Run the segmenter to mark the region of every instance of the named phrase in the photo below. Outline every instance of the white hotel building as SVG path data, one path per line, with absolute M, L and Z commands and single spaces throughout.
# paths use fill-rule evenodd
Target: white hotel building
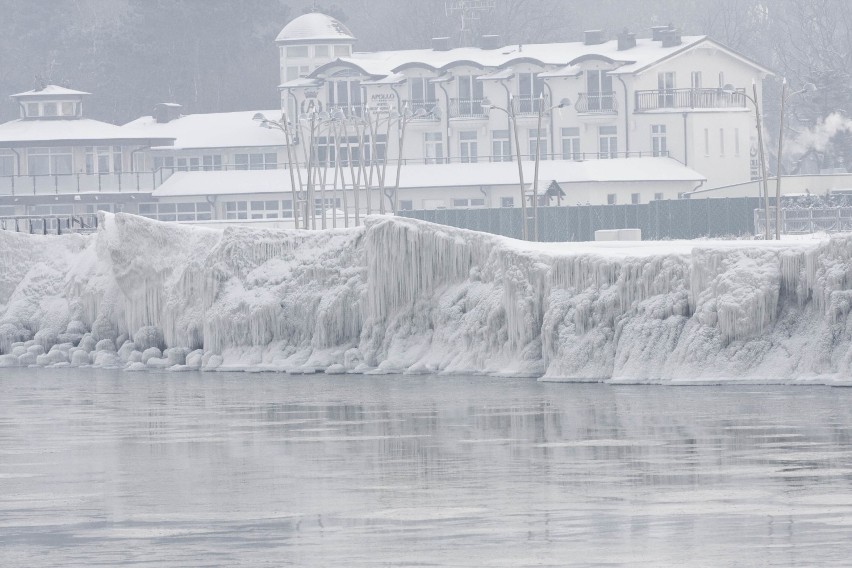
M 601 32 L 587 31 L 583 42 L 503 46 L 496 36 L 483 36 L 480 47 L 450 48 L 446 39 L 434 39 L 432 49 L 355 53 L 356 40 L 343 23 L 317 12 L 296 17 L 279 33 L 281 110 L 262 111 L 269 119 L 288 121 L 291 131 L 290 148 L 284 132 L 259 128 L 251 112 L 181 115 L 179 105 L 159 105 L 153 114 L 120 127 L 83 118 L 84 93 L 52 87 L 15 95 L 22 118 L 0 125 L 0 216 L 122 210 L 166 220 L 292 219 L 294 180 L 306 178 L 308 161 L 325 171 L 329 190 L 314 208 L 340 208 L 341 200 L 353 207 L 352 164 L 383 172 L 382 193 L 375 179 L 358 181 L 361 214 L 381 210 L 520 206 L 515 131 L 527 189 L 532 183 L 536 150 L 540 154 L 539 191 L 557 186 L 542 205 L 645 203 L 657 199 L 674 199 L 693 190 L 749 181 L 755 175 L 756 127 L 754 108 L 747 98 L 755 82 L 759 101 L 767 69 L 706 37 L 682 37 L 675 29 L 655 28 L 651 39 L 637 39 L 626 31 L 608 42 Z

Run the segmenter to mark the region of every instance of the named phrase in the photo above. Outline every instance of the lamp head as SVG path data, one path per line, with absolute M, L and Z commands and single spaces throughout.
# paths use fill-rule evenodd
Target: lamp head
M 486 97 L 481 102 L 481 107 L 484 112 L 489 112 L 493 106 L 490 100 Z
M 267 119 L 263 113 L 257 112 L 259 113 L 255 113 L 252 119 L 253 120 L 259 122 L 267 122 Z

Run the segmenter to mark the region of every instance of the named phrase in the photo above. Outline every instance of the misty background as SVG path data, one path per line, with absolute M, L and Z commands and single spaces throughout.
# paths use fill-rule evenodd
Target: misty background
M 431 37 L 459 35 L 459 19 L 446 15 L 443 0 L 340 0 L 336 2 L 285 0 L 0 0 L 0 122 L 17 118 L 17 110 L 8 95 L 31 89 L 40 82 L 53 83 L 93 93 L 85 110 L 89 117 L 120 124 L 148 114 L 158 102 L 178 102 L 190 113 L 278 108 L 278 52 L 273 39 L 289 20 L 314 8 L 344 21 L 358 39 L 356 50 L 365 51 L 429 47 Z M 610 39 L 625 28 L 649 38 L 651 26 L 672 24 L 688 36 L 705 34 L 774 70 L 778 75 L 765 83 L 764 113 L 771 133 L 780 113 L 780 78 L 786 76 L 792 90 L 812 81 L 819 89 L 816 93 L 790 101 L 788 121 L 797 136 L 809 129 L 825 134 L 824 119 L 829 116 L 837 161 L 849 163 L 852 158 L 851 123 L 844 114 L 850 103 L 850 70 L 852 66 L 852 3 L 847 0 L 597 0 L 498 0 L 496 10 L 472 24 L 476 34 L 499 34 L 504 44 L 579 41 L 585 29 L 603 29 Z

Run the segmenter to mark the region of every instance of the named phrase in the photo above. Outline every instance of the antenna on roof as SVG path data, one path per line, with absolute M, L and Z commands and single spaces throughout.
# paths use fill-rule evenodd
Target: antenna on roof
M 474 31 L 471 26 L 471 23 L 480 19 L 483 13 L 490 12 L 495 8 L 496 0 L 445 0 L 445 9 L 447 17 L 458 17 L 460 20 L 460 28 L 459 33 L 461 46 L 469 46 L 473 44 L 473 35 Z

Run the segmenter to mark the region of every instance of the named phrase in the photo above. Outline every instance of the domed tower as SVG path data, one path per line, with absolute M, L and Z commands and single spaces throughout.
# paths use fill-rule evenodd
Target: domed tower
M 281 83 L 297 79 L 308 74 L 320 66 L 339 57 L 347 57 L 351 55 L 353 45 L 356 39 L 345 25 L 333 17 L 317 12 L 312 12 L 300 16 L 289 22 L 277 36 L 276 42 L 279 47 Z

